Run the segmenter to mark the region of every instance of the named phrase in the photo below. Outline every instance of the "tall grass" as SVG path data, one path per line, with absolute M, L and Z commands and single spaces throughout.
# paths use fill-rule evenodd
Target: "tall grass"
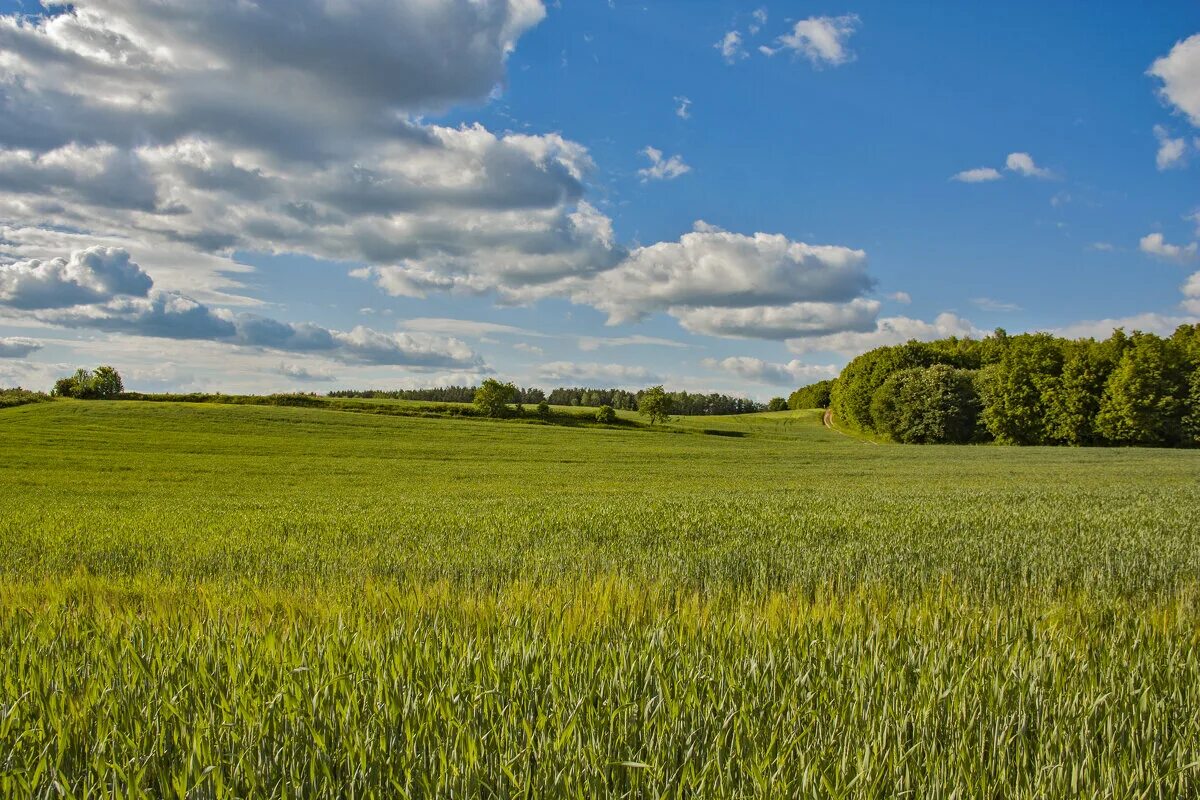
M 332 414 L 324 410 L 196 405 L 54 403 L 0 413 L 0 778 L 0 796 L 375 797 L 1187 797 L 1200 791 L 1200 454 L 1186 452 L 872 447 L 825 431 L 815 413 L 774 414 L 697 423 L 747 434 L 741 438 Z

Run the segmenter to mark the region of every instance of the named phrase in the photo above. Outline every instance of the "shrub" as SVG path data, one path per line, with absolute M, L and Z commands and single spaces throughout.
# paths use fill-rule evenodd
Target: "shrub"
M 56 383 L 52 392 L 54 396 L 81 399 L 115 399 L 121 395 L 124 390 L 122 378 L 114 367 L 101 364 L 94 372 L 80 368 L 72 376 L 59 379 Z
M 605 424 L 615 424 L 617 417 L 615 410 L 609 405 L 601 405 L 596 412 L 596 419 L 598 423 Z
M 551 417 L 551 411 L 550 404 L 544 399 L 537 403 L 536 414 L 540 419 L 548 421 Z
M 767 407 L 767 410 L 772 412 L 779 411 L 783 411 L 788 409 L 788 404 L 787 400 L 781 397 L 775 397 L 770 400 Z

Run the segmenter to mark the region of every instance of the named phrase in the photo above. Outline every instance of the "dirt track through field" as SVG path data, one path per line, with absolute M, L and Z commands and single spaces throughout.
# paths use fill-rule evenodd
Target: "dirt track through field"
M 833 423 L 833 414 L 832 409 L 826 409 L 824 413 L 823 420 L 825 427 L 849 438 L 855 438 L 835 427 Z M 867 440 L 859 440 L 862 441 L 867 441 L 871 444 L 878 445 L 878 442 Z

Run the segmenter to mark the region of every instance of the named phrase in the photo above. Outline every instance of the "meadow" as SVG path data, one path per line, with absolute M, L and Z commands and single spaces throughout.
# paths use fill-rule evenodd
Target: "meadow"
M 824 428 L 819 410 L 677 420 L 666 429 L 551 425 L 266 406 L 61 400 L 0 410 L 0 795 L 195 797 L 1191 797 L 1200 789 L 1200 452 L 1182 450 L 874 445 Z

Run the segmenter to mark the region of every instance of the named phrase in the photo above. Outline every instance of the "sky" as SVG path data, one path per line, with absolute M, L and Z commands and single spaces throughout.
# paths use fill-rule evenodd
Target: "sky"
M 81 365 L 114 364 L 131 390 L 257 392 L 466 385 L 491 376 L 529 386 L 667 387 L 768 398 L 834 375 L 857 352 L 906 340 L 985 335 L 996 328 L 1105 338 L 1114 326 L 1163 333 L 1200 318 L 1200 2 L 921 3 L 566 0 L 79 0 L 69 3 L 0 0 L 0 384 L 43 389 Z

